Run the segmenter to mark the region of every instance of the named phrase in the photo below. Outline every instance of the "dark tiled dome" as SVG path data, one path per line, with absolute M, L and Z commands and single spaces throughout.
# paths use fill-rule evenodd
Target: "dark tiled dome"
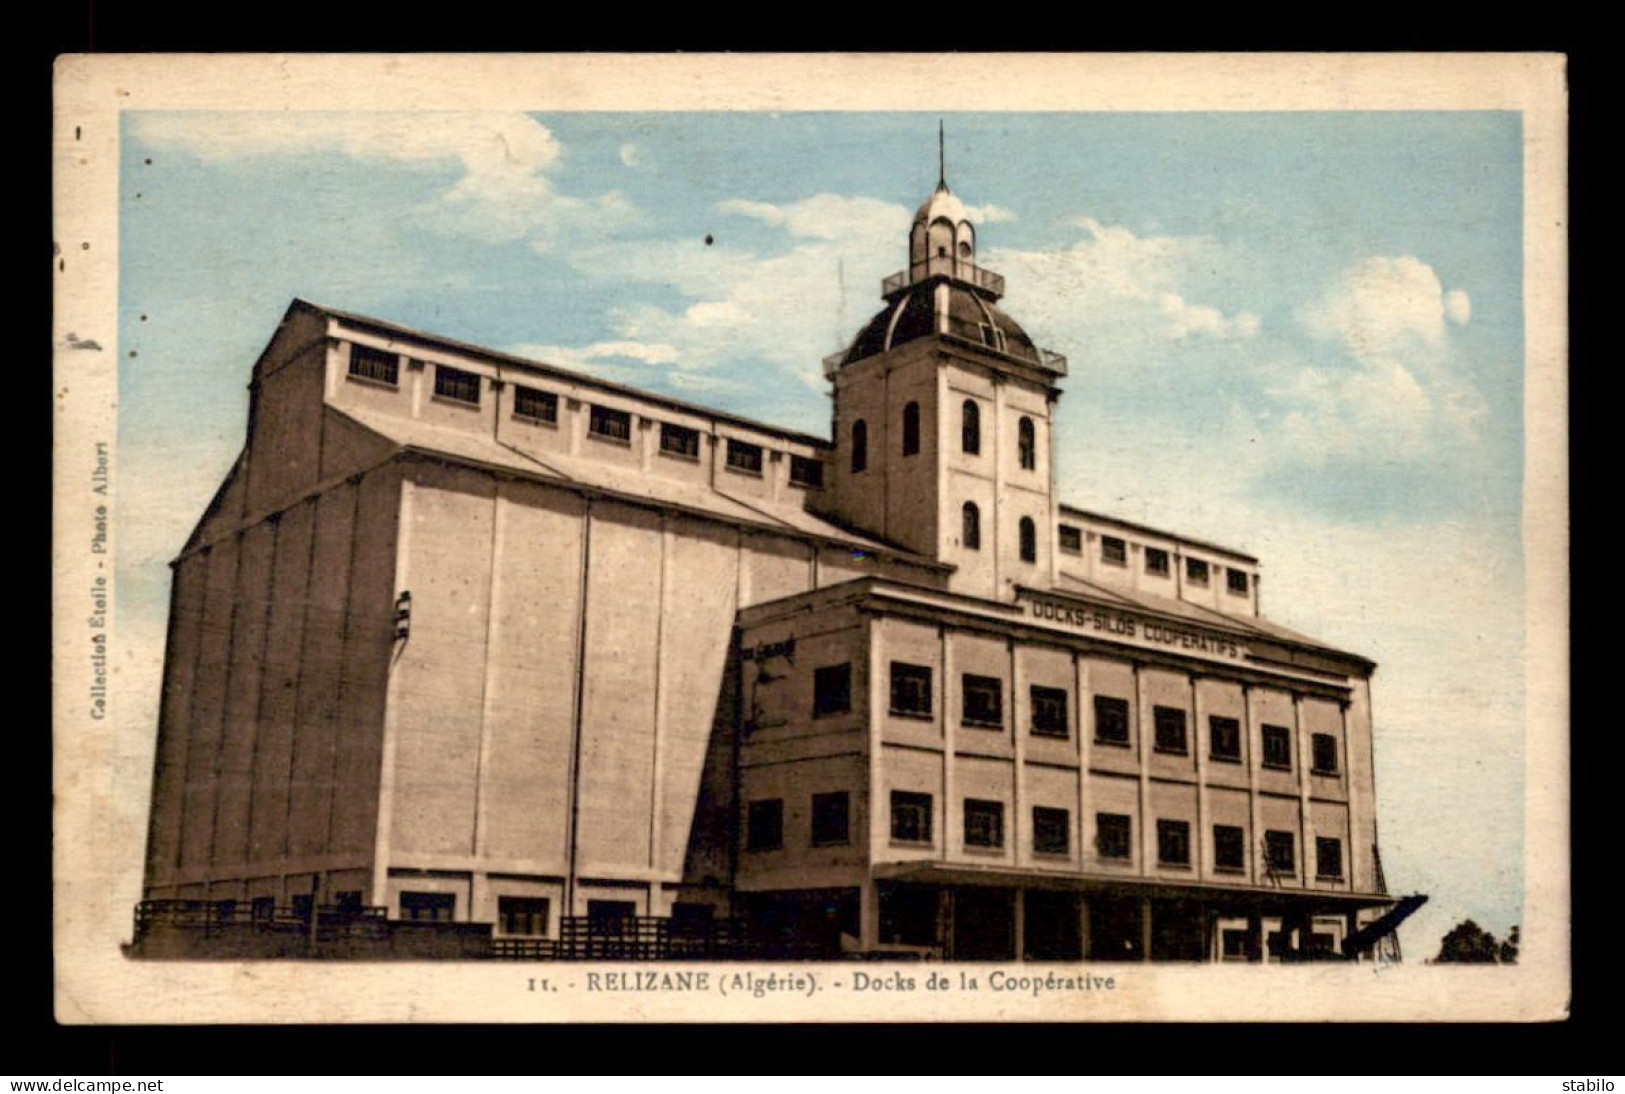
M 1013 357 L 1035 363 L 1041 361 L 1037 348 L 1023 329 L 997 306 L 960 284 L 949 282 L 948 333 L 982 345 Z M 857 336 L 842 360 L 843 366 L 913 340 L 933 334 L 937 330 L 933 304 L 937 282 L 926 282 L 915 285 L 875 315 Z M 994 331 L 1002 332 L 1002 341 Z

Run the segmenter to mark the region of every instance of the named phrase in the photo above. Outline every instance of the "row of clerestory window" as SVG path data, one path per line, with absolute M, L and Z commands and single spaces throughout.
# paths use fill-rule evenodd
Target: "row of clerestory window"
M 981 450 L 980 409 L 975 401 L 966 399 L 962 408 L 962 452 L 971 455 L 979 455 Z M 903 407 L 901 452 L 904 457 L 918 454 L 921 447 L 920 405 L 912 400 Z M 1020 467 L 1025 470 L 1036 470 L 1036 426 L 1031 418 L 1023 415 L 1018 422 L 1017 448 Z M 850 468 L 855 473 L 866 471 L 868 462 L 868 430 L 866 420 L 858 419 L 851 427 Z
M 352 343 L 348 371 L 351 377 L 371 384 L 398 387 L 400 355 Z M 476 408 L 481 402 L 481 376 L 476 373 L 439 364 L 434 366 L 433 393 L 437 399 Z M 513 415 L 518 419 L 542 425 L 557 425 L 559 414 L 558 394 L 518 384 L 514 385 Z M 595 403 L 589 409 L 588 434 L 596 439 L 627 446 L 632 441 L 632 413 Z M 670 422 L 661 422 L 660 427 L 660 452 L 677 459 L 698 460 L 700 453 L 700 430 Z M 728 438 L 725 456 L 727 467 L 745 474 L 762 474 L 764 447 L 735 438 Z M 788 480 L 794 485 L 817 488 L 823 485 L 823 465 L 819 459 L 791 454 Z

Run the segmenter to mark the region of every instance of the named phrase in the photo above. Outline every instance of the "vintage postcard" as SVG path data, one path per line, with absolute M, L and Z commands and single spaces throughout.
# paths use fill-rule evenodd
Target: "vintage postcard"
M 63 1023 L 1562 1019 L 1570 995 L 1567 856 L 1566 101 L 1557 55 L 70 56 L 57 63 L 55 122 L 55 1013 Z

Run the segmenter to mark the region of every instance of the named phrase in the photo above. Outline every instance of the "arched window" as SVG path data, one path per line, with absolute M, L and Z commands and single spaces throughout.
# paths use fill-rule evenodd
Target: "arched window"
M 1022 517 L 1019 527 L 1020 545 L 1020 556 L 1023 562 L 1033 563 L 1037 561 L 1036 540 L 1036 528 L 1033 520 L 1029 517 Z
M 973 502 L 966 501 L 962 508 L 962 537 L 964 548 L 971 550 L 980 550 L 980 518 L 979 507 Z
M 965 399 L 962 408 L 962 451 L 967 454 L 979 454 L 980 446 L 979 406 L 973 399 Z
M 907 456 L 917 454 L 920 449 L 920 410 L 918 402 L 910 401 L 904 408 L 902 418 L 902 455 Z
M 853 424 L 851 432 L 851 470 L 855 473 L 865 471 L 867 464 L 867 429 L 865 420 L 859 419 Z
M 1035 430 L 1033 422 L 1029 417 L 1022 417 L 1019 422 L 1018 433 L 1018 441 L 1020 465 L 1022 469 L 1031 470 L 1036 468 L 1036 453 Z

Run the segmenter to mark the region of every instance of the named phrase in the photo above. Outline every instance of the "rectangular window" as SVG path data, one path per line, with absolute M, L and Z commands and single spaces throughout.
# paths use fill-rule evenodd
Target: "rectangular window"
M 631 901 L 603 900 L 588 900 L 587 915 L 590 930 L 596 933 L 617 933 L 630 928 L 637 915 L 637 905 Z
M 908 843 L 929 844 L 933 841 L 932 820 L 932 798 L 929 794 L 901 791 L 891 791 L 891 837 L 894 841 Z
M 891 662 L 890 709 L 892 713 L 905 716 L 928 718 L 932 716 L 932 668 L 899 662 Z
M 1003 822 L 1004 808 L 1002 802 L 970 799 L 964 801 L 964 842 L 967 847 L 1003 848 Z
M 851 709 L 851 663 L 815 668 L 814 677 L 814 718 L 846 712 Z
M 814 846 L 846 845 L 850 842 L 849 819 L 849 795 L 847 791 L 839 791 L 812 795 L 811 842 Z
M 550 903 L 547 898 L 535 897 L 500 896 L 498 902 L 499 931 L 505 935 L 528 936 L 546 936 L 549 928 Z
M 1272 830 L 1265 833 L 1265 844 L 1266 862 L 1271 872 L 1290 875 L 1296 872 L 1295 857 L 1295 840 L 1292 832 Z
M 700 452 L 700 436 L 698 430 L 670 423 L 661 423 L 660 451 L 666 454 L 686 459 L 697 460 Z
M 1247 572 L 1233 568 L 1227 568 L 1227 586 L 1229 593 L 1237 595 L 1247 595 L 1250 590 L 1249 576 Z
M 1002 682 L 997 678 L 966 674 L 962 678 L 962 725 L 983 728 L 1002 728 Z
M 1215 869 L 1222 871 L 1241 871 L 1245 869 L 1245 830 L 1239 826 L 1215 824 L 1213 828 Z
M 792 485 L 814 488 L 821 488 L 823 484 L 823 463 L 816 459 L 792 454 L 790 462 L 789 480 Z
M 1033 810 L 1033 849 L 1036 854 L 1067 855 L 1070 850 L 1070 815 L 1068 810 L 1059 808 L 1035 806 Z
M 1147 574 L 1162 576 L 1168 575 L 1170 571 L 1170 561 L 1168 551 L 1159 548 L 1147 547 L 1145 551 L 1145 570 Z
M 1038 736 L 1066 739 L 1069 735 L 1069 694 L 1066 689 L 1032 685 L 1030 689 L 1032 712 L 1032 734 Z
M 1339 773 L 1339 751 L 1337 738 L 1332 734 L 1316 733 L 1312 735 L 1312 770 L 1314 774 L 1333 776 Z
M 361 911 L 363 904 L 363 892 L 359 890 L 348 890 L 336 892 L 334 902 L 335 906 L 342 914 L 357 914 Z
M 1115 537 L 1101 536 L 1101 562 L 1112 565 L 1126 565 L 1127 553 L 1125 540 Z
M 435 365 L 434 392 L 436 397 L 476 406 L 480 403 L 480 378 L 477 374 L 441 365 Z
M 1267 724 L 1261 727 L 1262 745 L 1262 762 L 1264 767 L 1285 770 L 1290 770 L 1292 765 L 1291 730 L 1283 726 Z
M 1190 865 L 1190 825 L 1187 821 L 1158 819 L 1157 826 L 1158 860 L 1161 865 L 1184 866 Z
M 450 922 L 454 921 L 456 898 L 454 893 L 443 893 L 402 891 L 400 895 L 401 918 L 408 921 L 421 922 Z
M 760 475 L 762 468 L 762 447 L 729 438 L 727 444 L 726 463 L 729 468 L 746 473 Z
M 347 373 L 354 378 L 388 385 L 393 387 L 398 385 L 400 357 L 396 354 L 358 344 L 352 344 Z
M 1247 929 L 1227 928 L 1222 931 L 1222 955 L 1225 960 L 1246 960 L 1248 956 L 1248 934 Z
M 1221 762 L 1241 762 L 1241 734 L 1239 721 L 1234 718 L 1214 715 L 1209 717 L 1210 735 L 1210 758 Z
M 1094 700 L 1095 724 L 1095 742 L 1128 747 L 1130 742 L 1129 721 L 1129 702 L 1125 699 L 1097 695 Z
M 251 903 L 251 916 L 255 921 L 269 920 L 273 918 L 275 909 L 275 898 L 270 896 L 254 897 Z
M 596 405 L 591 407 L 589 418 L 589 434 L 597 437 L 624 444 L 630 444 L 631 434 L 631 415 L 627 412 Z
M 1154 711 L 1154 748 L 1160 752 L 1180 754 L 1189 754 L 1186 729 L 1186 713 L 1183 709 L 1160 706 L 1155 706 Z
M 516 386 L 514 416 L 541 423 L 556 423 L 558 419 L 558 398 L 556 394 L 527 387 Z
M 1058 526 L 1058 542 L 1060 550 L 1067 553 L 1080 554 L 1082 549 L 1082 531 L 1077 527 L 1063 524 Z
M 1343 877 L 1342 854 L 1342 844 L 1340 838 L 1316 837 L 1316 868 L 1317 878 L 1338 879 Z
M 779 850 L 783 845 L 783 803 L 781 799 L 769 799 L 750 802 L 748 806 L 747 825 L 747 850 L 754 851 Z
M 1104 813 L 1098 813 L 1096 820 L 1097 826 L 1096 847 L 1099 857 L 1106 859 L 1127 859 L 1131 857 L 1131 818 L 1127 815 Z
M 1191 585 L 1204 586 L 1209 585 L 1209 566 L 1207 562 L 1193 558 L 1186 558 L 1186 579 Z

